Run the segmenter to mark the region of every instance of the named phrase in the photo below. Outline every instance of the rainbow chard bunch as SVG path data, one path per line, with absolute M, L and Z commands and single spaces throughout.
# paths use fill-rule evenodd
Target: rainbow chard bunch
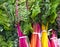
M 34 23 L 33 26 L 33 32 L 31 36 L 31 40 L 30 47 L 41 47 L 41 43 L 40 39 L 41 39 L 39 35 L 42 35 L 40 34 L 41 30 L 39 23 Z
M 48 47 L 48 41 L 45 41 L 48 40 L 48 36 L 47 36 L 47 30 L 46 30 L 46 27 L 49 28 L 47 27 L 47 22 L 49 27 L 49 24 L 53 24 L 54 23 L 57 16 L 56 9 L 59 4 L 59 0 L 44 0 L 42 1 L 42 5 L 41 5 L 41 13 L 42 13 L 41 20 L 42 20 L 42 26 L 43 28 L 42 28 L 42 47 L 45 47 L 45 46 Z M 45 44 L 43 43 L 44 41 L 45 43 L 47 42 L 47 44 Z M 43 27 L 44 24 L 44 27 Z M 45 39 L 47 39 L 45 40 Z M 45 37 L 45 38 L 44 37 Z M 44 39 L 43 39 L 44 38 Z
M 20 25 L 18 23 L 17 28 L 17 30 L 19 38 L 19 47 L 28 47 L 27 38 L 28 37 L 24 35 L 21 31 Z
M 27 41 L 27 36 L 25 36 L 21 30 L 21 25 L 20 27 L 19 20 L 16 26 L 19 39 L 19 47 L 29 47 Z M 18 19 L 18 13 L 19 15 L 18 10 L 18 0 L 16 0 L 16 16 Z

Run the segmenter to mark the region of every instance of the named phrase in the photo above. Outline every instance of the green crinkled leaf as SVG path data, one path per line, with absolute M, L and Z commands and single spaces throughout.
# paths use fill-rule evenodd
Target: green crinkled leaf
M 36 17 L 39 12 L 40 14 L 40 8 L 38 4 L 34 6 L 32 6 L 33 8 L 32 9 L 32 13 L 31 17 L 32 19 Z
M 45 13 L 42 13 L 42 18 L 41 18 L 43 23 L 46 23 L 46 21 L 52 23 L 50 24 L 54 23 L 57 16 L 56 9 L 59 4 L 59 0 L 54 1 L 56 0 L 50 0 L 50 2 L 45 4 L 44 3 L 45 9 L 41 11 Z
M 2 4 L 8 0 L 0 0 L 0 4 Z
M 8 44 L 4 41 L 1 43 L 0 42 L 1 45 L 0 46 L 3 47 L 7 47 Z
M 28 16 L 30 13 L 26 8 L 26 4 L 24 2 L 24 4 L 19 6 L 19 15 L 18 13 L 19 16 L 18 17 L 19 21 L 27 21 L 28 20 Z
M 51 11 L 50 16 L 50 20 L 49 20 L 51 24 L 54 23 L 57 16 L 57 15 L 56 11 L 58 10 L 56 10 L 59 4 L 59 0 L 54 1 L 54 0 L 53 1 L 55 2 L 51 2 L 51 8 L 50 13 Z
M 15 1 L 16 0 L 9 0 L 8 3 L 13 4 Z
M 40 18 L 42 19 L 42 23 L 45 25 L 46 25 L 48 21 L 46 17 L 45 16 L 47 15 L 44 15 Z
M 30 31 L 31 33 L 32 31 L 32 27 L 31 23 L 23 22 L 22 24 L 21 22 L 21 27 L 23 28 L 21 28 L 24 34 L 28 35 Z
M 0 16 L 0 24 L 4 26 L 4 29 L 9 30 L 10 30 L 9 26 L 10 28 L 10 21 L 6 14 L 3 14 L 3 12 Z
M 57 16 L 57 14 L 55 13 L 53 13 L 50 18 L 50 23 L 54 23 Z
M 0 43 L 5 40 L 4 36 L 0 35 Z
M 0 0 L 0 47 L 14 47 L 13 44 L 14 46 L 14 41 L 17 37 L 16 38 L 17 35 L 15 30 L 14 27 L 15 29 L 14 25 L 15 27 L 14 23 L 15 25 L 14 21 L 15 11 L 15 0 Z M 12 40 L 13 40 L 13 41 L 12 42 Z M 15 34 L 16 34 L 16 35 L 15 35 Z
M 15 42 L 9 40 L 7 43 L 8 43 L 8 47 L 14 47 L 13 43 Z
M 8 2 L 6 2 L 2 4 L 0 8 L 1 8 L 0 11 L 1 11 L 0 14 L 0 25 L 3 25 L 5 30 L 11 30 L 12 28 L 12 26 L 11 26 L 14 21 L 14 13 L 15 9 L 14 11 L 14 5 L 13 5 Z

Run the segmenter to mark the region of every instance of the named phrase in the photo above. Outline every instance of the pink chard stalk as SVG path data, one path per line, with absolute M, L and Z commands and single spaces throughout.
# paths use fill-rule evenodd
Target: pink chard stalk
M 36 27 L 37 25 L 36 30 L 38 34 L 37 42 L 36 46 L 37 45 L 36 47 L 41 47 L 41 27 L 39 23 L 37 23 Z
M 52 30 L 51 42 L 51 47 L 58 47 L 58 42 L 57 44 L 58 40 L 57 42 L 57 36 L 54 30 Z
M 21 28 L 19 22 L 18 22 L 16 27 L 17 29 L 17 31 L 19 39 L 19 47 L 28 47 L 27 38 L 27 36 L 26 36 L 22 33 Z M 18 0 L 16 0 L 16 17 L 18 17 Z
M 27 36 L 26 36 L 22 33 L 20 29 L 21 29 L 19 24 L 18 23 L 17 28 L 19 39 L 19 47 L 28 47 L 27 38 Z
M 51 47 L 51 44 L 49 38 L 48 41 L 48 47 Z

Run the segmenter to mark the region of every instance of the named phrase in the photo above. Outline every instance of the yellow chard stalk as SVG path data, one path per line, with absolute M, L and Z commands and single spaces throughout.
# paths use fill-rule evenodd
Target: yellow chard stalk
M 42 34 L 41 41 L 42 47 L 48 47 L 48 33 L 47 32 L 48 26 L 45 26 L 43 23 L 42 25 Z

